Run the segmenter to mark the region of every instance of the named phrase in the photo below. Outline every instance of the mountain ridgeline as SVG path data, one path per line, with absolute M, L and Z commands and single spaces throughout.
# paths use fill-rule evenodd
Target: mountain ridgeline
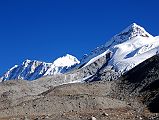
M 105 44 L 98 47 L 89 54 L 84 56 L 80 61 L 75 57 L 71 55 L 66 54 L 68 55 L 59 58 L 52 63 L 47 63 L 34 60 L 27 60 L 22 63 L 22 65 L 16 65 L 3 74 L 0 81 L 11 80 L 21 79 L 26 80 L 34 80 L 40 78 L 44 76 L 60 74 L 74 74 L 72 78 L 69 79 L 75 79 L 72 81 L 82 81 L 88 78 L 93 78 L 91 77 L 96 76 L 98 70 L 98 73 L 104 71 L 109 76 L 109 80 L 116 79 L 126 72 L 130 70 L 147 59 L 157 54 L 158 53 L 159 45 L 159 38 L 158 36 L 154 37 L 147 32 L 144 28 L 140 26 L 135 23 L 133 23 L 121 32 L 117 34 L 110 39 Z M 114 77 L 110 77 L 110 75 L 112 76 Z
M 79 63 L 78 59 L 71 55 L 67 54 L 66 56 L 61 57 L 57 59 L 52 63 L 48 63 L 34 60 L 26 60 L 20 65 L 16 65 L 7 71 L 1 78 L 2 81 L 9 80 L 23 79 L 24 80 L 34 80 L 39 78 L 43 76 L 52 75 L 57 74 L 64 73 L 70 69 L 70 67 L 75 66 L 73 65 L 79 64 Z

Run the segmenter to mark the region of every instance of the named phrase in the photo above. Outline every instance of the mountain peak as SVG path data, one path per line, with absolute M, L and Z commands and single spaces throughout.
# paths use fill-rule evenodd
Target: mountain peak
M 121 43 L 136 37 L 144 37 L 145 38 L 154 37 L 148 33 L 144 28 L 139 25 L 135 23 L 132 23 L 132 24 L 128 26 L 128 27 L 118 34 L 113 37 L 112 40 L 118 42 L 116 43 Z
M 133 23 L 129 26 L 134 27 L 142 27 L 136 23 Z
M 54 65 L 58 67 L 66 67 L 64 66 L 70 67 L 75 64 L 79 64 L 80 62 L 77 58 L 71 55 L 67 54 L 66 55 L 57 59 L 53 62 Z
M 132 32 L 136 30 L 141 30 L 145 31 L 145 29 L 139 25 L 135 23 L 133 23 L 130 25 L 121 32 L 122 33 L 131 31 Z
M 144 37 L 152 37 L 152 35 L 151 35 L 147 32 L 146 31 L 144 28 L 139 25 L 135 23 L 133 23 L 130 25 L 120 33 L 119 32 L 118 36 L 126 35 L 125 36 L 129 37 L 129 39 L 139 36 Z

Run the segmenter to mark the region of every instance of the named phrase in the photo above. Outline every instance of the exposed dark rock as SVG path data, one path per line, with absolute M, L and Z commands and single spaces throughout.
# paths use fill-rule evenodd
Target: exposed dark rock
M 131 97 L 135 98 L 140 102 L 144 103 L 148 108 L 151 112 L 159 112 L 159 55 L 157 55 L 145 61 L 134 68 L 121 77 L 119 81 L 117 81 L 117 85 L 121 93 L 123 98 L 126 99 L 124 98 L 130 99 L 127 97 Z

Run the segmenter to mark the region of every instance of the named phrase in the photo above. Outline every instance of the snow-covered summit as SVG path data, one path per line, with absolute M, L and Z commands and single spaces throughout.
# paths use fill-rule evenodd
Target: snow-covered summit
M 46 76 L 47 75 L 51 75 L 60 73 L 64 73 L 68 71 L 71 67 L 76 65 L 80 63 L 80 61 L 75 57 L 71 55 L 67 54 L 66 55 L 55 60 L 50 67 L 46 72 L 44 75 Z
M 152 37 L 152 35 L 151 35 L 147 32 L 146 31 L 143 27 L 140 26 L 135 23 L 132 24 L 125 29 L 119 34 L 122 35 L 129 35 L 129 39 L 130 39 L 137 36 L 148 37 Z
M 88 62 L 90 59 L 100 54 L 101 54 L 107 50 L 112 46 L 114 46 L 118 44 L 120 44 L 127 41 L 132 39 L 135 38 L 139 37 L 142 38 L 153 38 L 153 36 L 148 33 L 144 28 L 139 25 L 135 24 L 137 23 L 133 23 L 127 27 L 123 30 L 117 34 L 115 35 L 103 45 L 100 46 L 95 49 L 89 54 L 87 55 L 88 54 L 84 55 L 84 56 L 81 61 L 81 64 Z
M 57 59 L 53 62 L 53 65 L 57 67 L 67 67 L 65 66 L 70 67 L 75 64 L 79 64 L 80 62 L 77 58 L 71 55 L 67 54 L 66 55 Z
M 108 63 L 109 66 L 113 66 L 113 68 L 122 73 L 123 73 L 131 69 L 140 63 L 158 53 L 159 47 L 159 38 L 158 36 L 154 37 L 147 32 L 144 28 L 140 26 L 135 23 L 134 23 L 130 25 L 125 29 L 123 30 L 118 34 L 117 34 L 108 41 L 103 45 L 98 47 L 89 54 L 86 56 L 84 58 L 81 62 L 82 66 L 84 64 L 83 68 L 84 67 L 90 64 L 95 61 L 101 57 L 106 55 L 107 54 L 111 54 L 110 59 Z
M 112 36 L 112 41 L 113 41 L 117 43 L 121 43 L 136 37 L 154 37 L 148 33 L 144 28 L 140 26 L 135 23 L 134 23 L 132 24 L 126 28 L 118 34 L 113 37 Z
M 64 73 L 72 66 L 79 63 L 78 59 L 75 57 L 71 55 L 67 54 L 66 56 L 61 57 L 57 59 L 52 63 L 48 63 L 35 60 L 28 60 L 28 59 L 24 61 L 21 65 L 16 65 L 10 69 L 0 78 L 1 80 L 2 81 L 16 79 L 33 80 L 39 78 L 43 76 L 56 74 L 60 73 Z

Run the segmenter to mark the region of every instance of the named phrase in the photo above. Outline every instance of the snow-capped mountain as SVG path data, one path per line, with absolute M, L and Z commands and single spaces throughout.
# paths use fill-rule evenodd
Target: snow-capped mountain
M 83 59 L 80 61 L 75 57 L 67 54 L 66 56 L 62 57 L 59 58 L 52 63 L 47 63 L 38 61 L 34 61 L 28 60 L 24 61 L 22 65 L 16 65 L 4 74 L 1 78 L 2 81 L 6 80 L 17 79 L 33 80 L 39 78 L 43 76 L 65 73 L 72 70 L 70 74 L 74 74 L 69 76 L 73 76 L 70 81 L 75 81 L 76 79 L 79 81 L 84 79 L 82 78 L 88 78 L 89 76 L 93 76 L 101 67 L 108 68 L 108 70 L 112 69 L 116 72 L 114 74 L 116 75 L 116 73 L 120 75 L 128 71 L 144 61 L 149 58 L 157 54 L 158 54 L 159 48 L 159 36 L 153 37 L 155 36 L 150 35 L 144 28 L 140 26 L 135 23 L 133 23 L 121 32 L 113 37 L 103 45 L 97 48 L 89 54 L 88 55 L 84 55 Z M 105 63 L 107 63 L 107 66 L 105 66 Z M 75 70 L 78 69 L 78 71 Z M 67 80 L 64 81 L 67 82 Z
M 108 66 L 113 66 L 113 68 L 117 71 L 122 73 L 126 72 L 134 67 L 140 63 L 153 56 L 158 53 L 159 47 L 159 36 L 154 37 L 147 32 L 146 31 L 143 27 L 140 26 L 135 23 L 133 23 L 121 32 L 110 39 L 106 44 L 99 47 L 98 47 L 88 55 L 83 58 L 80 64 L 84 66 L 82 67 L 85 67 L 92 63 L 98 59 L 108 54 L 110 55 L 109 58 Z
M 80 61 L 75 57 L 71 55 L 67 54 L 66 56 L 62 57 L 59 58 L 54 61 L 53 64 L 52 63 L 49 69 L 48 69 L 44 75 L 46 76 L 47 75 L 51 75 L 59 73 L 64 73 L 68 71 L 66 70 L 70 70 L 68 69 L 80 63 Z
M 74 65 L 79 64 L 79 62 L 77 58 L 71 55 L 67 54 L 66 56 L 61 57 L 57 59 L 52 63 L 47 63 L 39 61 L 33 60 L 26 60 L 20 65 L 16 65 L 7 71 L 1 78 L 2 81 L 9 80 L 17 79 L 32 80 L 39 78 L 43 76 L 57 74 L 61 73 L 65 73 L 70 67 Z

